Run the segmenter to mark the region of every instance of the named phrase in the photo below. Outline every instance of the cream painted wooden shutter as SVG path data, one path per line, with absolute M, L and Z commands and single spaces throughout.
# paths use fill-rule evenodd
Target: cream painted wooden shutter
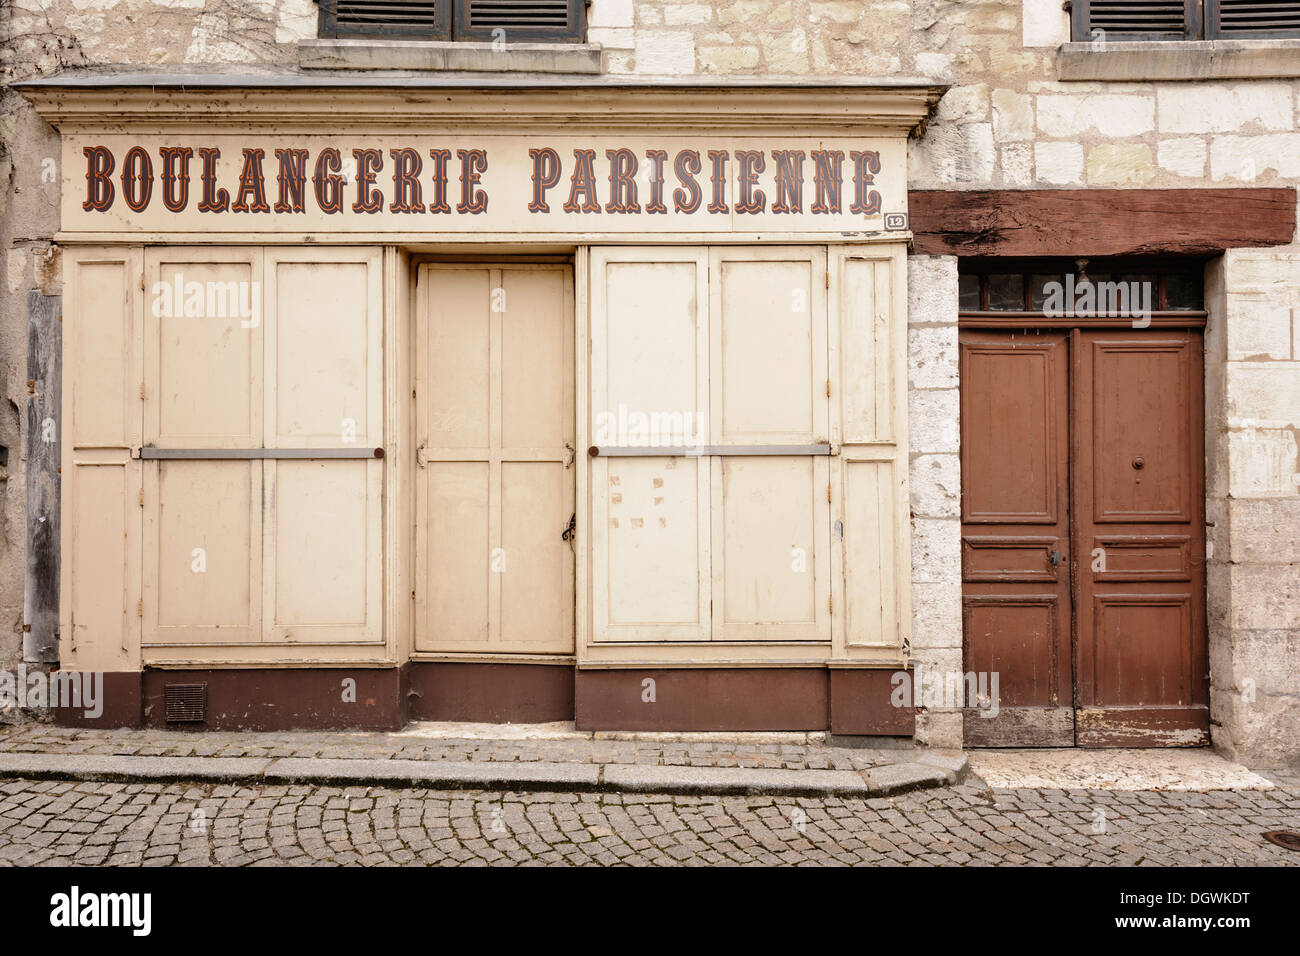
M 243 449 L 262 446 L 263 325 L 251 317 L 262 312 L 262 251 L 255 248 L 194 247 L 147 250 L 144 322 L 144 445 L 170 449 Z M 185 459 L 144 461 L 144 644 L 249 643 L 262 641 L 262 460 Z
M 710 267 L 711 443 L 722 447 L 823 444 L 828 442 L 826 256 L 824 247 L 756 248 L 714 248 Z M 796 454 L 788 456 L 721 456 L 711 459 L 713 641 L 830 641 L 830 515 L 828 457 Z
M 911 526 L 908 480 L 907 329 L 903 292 L 906 263 L 902 249 L 865 252 L 836 247 L 829 256 L 834 306 L 831 326 L 832 438 L 841 451 L 832 461 L 833 517 L 843 533 L 836 535 L 834 587 L 834 607 L 845 609 L 835 628 L 835 657 L 852 659 L 896 661 L 910 639 Z
M 265 377 L 263 418 L 266 448 L 374 448 L 383 446 L 382 258 L 380 249 L 267 249 L 265 263 Z M 264 639 L 275 642 L 312 643 L 376 643 L 382 641 L 382 520 L 383 460 L 371 457 L 359 459 L 267 459 L 265 465 L 263 560 Z
M 574 636 L 574 555 L 564 532 L 574 512 L 573 269 L 566 265 L 474 265 L 428 264 L 419 270 L 417 397 L 417 600 L 416 651 L 426 652 L 572 653 Z
M 141 334 L 143 258 L 140 249 L 77 247 L 65 250 L 63 352 L 61 524 L 62 548 L 60 618 L 62 667 L 67 670 L 130 671 L 138 668 L 141 619 L 139 615 L 141 550 L 139 489 L 142 463 L 131 456 L 140 439 L 140 369 L 138 342 Z
M 144 643 L 150 645 L 292 643 L 372 643 L 382 640 L 382 461 L 371 456 L 355 459 L 275 458 L 276 451 L 353 448 L 366 452 L 383 444 L 381 253 L 363 249 L 172 248 L 147 252 L 148 301 L 144 322 L 144 445 L 189 451 L 196 457 L 143 461 L 144 545 Z M 203 450 L 266 450 L 268 457 L 224 460 L 202 455 Z
M 653 436 L 661 445 L 672 438 L 672 422 L 699 421 L 709 410 L 708 254 L 706 249 L 624 248 L 591 250 L 590 432 L 593 444 L 648 444 Z M 710 465 L 707 458 L 667 457 L 597 458 L 591 462 L 592 530 L 592 598 L 594 637 L 597 641 L 707 641 L 710 636 Z M 651 415 L 669 426 L 650 436 Z
M 692 445 L 653 424 L 694 422 L 695 443 L 737 450 L 767 446 L 809 446 L 829 442 L 825 277 L 826 255 L 823 247 L 680 249 L 653 248 L 592 250 L 590 409 L 592 443 L 598 446 Z M 598 641 L 830 641 L 831 581 L 829 474 L 826 456 L 796 453 L 596 457 L 592 463 L 592 599 L 594 638 Z

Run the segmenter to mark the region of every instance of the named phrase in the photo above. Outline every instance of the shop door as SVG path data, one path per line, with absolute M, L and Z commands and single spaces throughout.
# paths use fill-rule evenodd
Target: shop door
M 574 516 L 574 394 L 572 269 L 566 265 L 427 264 L 420 268 L 418 284 L 416 523 L 417 595 L 415 647 L 420 652 L 572 654 L 574 634 L 574 561 L 571 526 Z
M 964 650 L 966 674 L 998 676 L 998 709 L 966 707 L 966 741 L 971 746 L 1195 746 L 1208 742 L 1204 605 L 1203 464 L 1201 421 L 1201 345 L 1199 333 L 1117 329 L 1029 334 L 968 330 L 961 332 Z

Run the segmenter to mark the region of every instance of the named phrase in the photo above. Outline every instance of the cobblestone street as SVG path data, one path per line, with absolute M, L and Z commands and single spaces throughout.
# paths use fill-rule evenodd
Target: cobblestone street
M 85 783 L 0 780 L 0 863 L 8 865 L 485 865 L 592 864 L 597 865 L 860 864 L 883 865 L 1300 865 L 1300 854 L 1271 845 L 1260 834 L 1271 829 L 1300 829 L 1300 783 L 1290 778 L 1275 789 L 1213 792 L 989 790 L 977 779 L 965 785 L 881 799 L 706 797 L 605 794 L 441 792 L 355 788 Z

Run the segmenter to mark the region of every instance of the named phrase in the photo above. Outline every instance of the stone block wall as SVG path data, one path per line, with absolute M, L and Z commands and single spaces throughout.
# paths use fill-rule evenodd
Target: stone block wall
M 962 629 L 960 491 L 960 417 L 957 332 L 958 304 L 957 258 L 913 255 L 908 261 L 908 323 L 909 481 L 912 517 L 912 663 L 932 674 L 958 673 L 963 670 Z M 917 712 L 916 739 L 932 747 L 957 748 L 962 747 L 962 715 L 959 709 L 929 708 Z
M 1206 404 L 1208 589 L 1212 734 L 1216 746 L 1232 756 L 1255 765 L 1300 764 L 1296 743 L 1300 736 L 1300 459 L 1296 458 L 1300 428 L 1300 251 L 1232 250 L 1212 266 L 1208 282 L 1210 318 L 1206 336 L 1207 400 Z

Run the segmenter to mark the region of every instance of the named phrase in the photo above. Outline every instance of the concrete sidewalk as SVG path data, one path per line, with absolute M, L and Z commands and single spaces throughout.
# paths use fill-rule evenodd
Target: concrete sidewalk
M 0 777 L 123 782 L 168 782 L 395 786 L 445 790 L 876 797 L 960 782 L 969 767 L 965 754 L 906 748 L 864 749 L 829 746 L 824 734 L 755 733 L 743 734 L 592 734 L 573 731 L 571 725 L 510 726 L 417 724 L 394 734 L 319 732 L 273 733 L 193 732 L 142 730 L 92 731 L 36 725 L 0 728 Z

